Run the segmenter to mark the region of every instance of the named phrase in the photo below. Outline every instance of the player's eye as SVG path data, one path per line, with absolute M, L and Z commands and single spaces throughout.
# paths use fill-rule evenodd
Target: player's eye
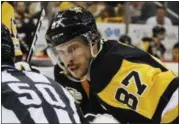
M 68 50 L 69 53 L 71 53 L 75 51 L 78 47 L 78 46 L 79 45 L 75 44 L 71 46 L 70 46 Z

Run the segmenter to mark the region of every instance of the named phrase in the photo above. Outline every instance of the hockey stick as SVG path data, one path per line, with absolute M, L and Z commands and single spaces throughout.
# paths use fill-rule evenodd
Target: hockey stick
M 35 34 L 34 34 L 32 43 L 30 49 L 26 58 L 26 62 L 29 63 L 32 57 L 35 45 L 37 40 L 39 36 L 40 29 L 42 25 L 42 21 L 45 15 L 45 10 L 48 4 L 48 2 L 43 2 L 42 4 L 41 2 L 42 8 L 41 13 L 37 23 L 36 28 Z

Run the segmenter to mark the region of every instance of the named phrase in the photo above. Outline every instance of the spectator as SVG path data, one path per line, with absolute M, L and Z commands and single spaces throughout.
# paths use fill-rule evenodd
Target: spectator
M 147 19 L 146 24 L 156 26 L 158 26 L 156 25 L 161 26 L 172 25 L 172 24 L 171 20 L 167 17 L 166 16 L 166 11 L 164 7 L 159 7 L 159 5 L 156 9 L 156 16 L 151 17 Z
M 67 10 L 73 6 L 74 6 L 74 3 L 72 2 L 67 2 L 63 1 L 65 2 L 61 2 L 59 7 L 60 11 L 62 11 Z
M 143 3 L 143 2 L 138 1 L 135 1 L 131 2 L 129 7 L 130 21 L 132 23 L 136 23 L 140 20 L 141 14 L 141 10 Z
M 172 54 L 174 62 L 175 61 L 179 61 L 179 42 L 177 42 L 173 47 Z
M 146 24 L 146 20 L 150 17 L 154 16 L 156 12 L 156 5 L 152 2 L 143 2 L 142 9 L 141 7 L 141 12 L 140 23 L 144 24 L 145 22 Z
M 152 39 L 151 37 L 143 37 L 142 40 L 142 42 L 140 42 L 139 47 L 145 51 L 147 51 L 148 50 L 151 43 Z
M 132 43 L 131 38 L 127 35 L 122 35 L 119 39 L 120 42 L 125 43 L 129 45 L 132 45 L 131 41 Z
M 26 17 L 30 18 L 31 17 L 29 13 L 27 11 L 25 2 L 16 2 L 15 7 L 17 8 L 15 9 L 16 13 L 15 14 L 16 18 L 20 19 L 24 17 Z
M 41 11 L 41 6 L 40 2 L 31 2 L 29 6 L 29 14 L 33 16 L 35 14 Z
M 165 46 L 161 43 L 162 39 L 163 41 L 165 37 L 165 28 L 157 26 L 152 29 L 153 33 L 153 40 L 152 40 L 150 45 L 147 51 L 148 52 L 154 56 L 160 58 L 160 59 L 164 59 L 164 54 L 166 50 Z
M 92 2 L 88 9 L 93 15 L 96 19 L 97 18 L 105 8 L 106 6 L 105 2 L 101 1 L 94 1 L 96 2 Z
M 124 17 L 125 11 L 125 9 L 123 5 L 122 4 L 118 4 L 116 7 L 116 16 Z
M 61 2 L 60 1 L 57 1 L 53 2 L 53 5 L 52 12 L 55 12 L 53 13 L 60 11 L 60 6 Z
M 74 2 L 75 6 L 80 6 L 86 8 L 88 7 L 88 2 L 86 1 L 76 1 Z
M 26 11 L 26 6 L 24 2 L 17 2 L 15 5 L 15 15 L 17 30 L 18 34 L 18 38 L 19 38 L 23 53 L 27 53 L 28 52 L 32 42 L 33 35 L 32 35 L 35 30 L 35 26 L 31 18 L 31 15 L 27 12 Z
M 110 19 L 110 18 L 115 16 L 115 12 L 113 8 L 110 6 L 106 6 L 104 10 L 103 10 L 98 18 L 96 18 L 96 21 L 99 22 L 108 23 L 106 22 L 111 22 Z

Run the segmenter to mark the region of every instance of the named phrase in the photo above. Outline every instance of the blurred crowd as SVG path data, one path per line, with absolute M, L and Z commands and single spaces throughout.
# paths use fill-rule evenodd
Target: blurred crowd
M 104 23 L 123 23 L 146 24 L 154 26 L 153 31 L 153 37 L 150 38 L 146 37 L 142 38 L 143 44 L 143 49 L 156 56 L 162 60 L 165 52 L 165 46 L 161 42 L 165 36 L 165 31 L 166 29 L 162 26 L 171 25 L 178 25 L 178 19 L 174 18 L 166 12 L 166 2 L 159 2 L 164 6 L 158 6 L 152 2 L 144 2 L 140 1 L 140 2 L 135 1 L 131 2 L 113 1 L 87 1 L 83 2 L 83 1 L 78 2 L 76 1 L 72 2 L 68 1 L 69 2 L 62 1 L 60 2 L 51 2 L 52 9 L 52 13 L 65 10 L 70 8 L 73 6 L 81 6 L 88 9 L 92 13 L 95 18 L 97 23 L 99 22 Z M 28 52 L 32 42 L 33 34 L 35 32 L 36 26 L 41 8 L 40 2 L 36 2 L 30 1 L 24 2 L 20 1 L 18 2 L 14 2 L 15 13 L 16 25 L 17 25 L 18 37 L 20 40 L 22 49 L 24 53 Z M 178 60 L 178 43 L 173 46 L 173 60 Z M 130 44 L 132 43 L 130 37 L 126 35 L 122 35 L 119 39 L 123 42 Z M 172 10 L 177 13 L 177 4 L 174 2 L 168 2 L 167 5 L 168 8 L 172 6 Z

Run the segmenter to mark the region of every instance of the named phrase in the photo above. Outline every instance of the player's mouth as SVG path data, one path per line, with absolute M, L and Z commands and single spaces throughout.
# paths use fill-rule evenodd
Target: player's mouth
M 67 68 L 71 71 L 74 72 L 78 70 L 79 69 L 79 65 L 71 65 Z

